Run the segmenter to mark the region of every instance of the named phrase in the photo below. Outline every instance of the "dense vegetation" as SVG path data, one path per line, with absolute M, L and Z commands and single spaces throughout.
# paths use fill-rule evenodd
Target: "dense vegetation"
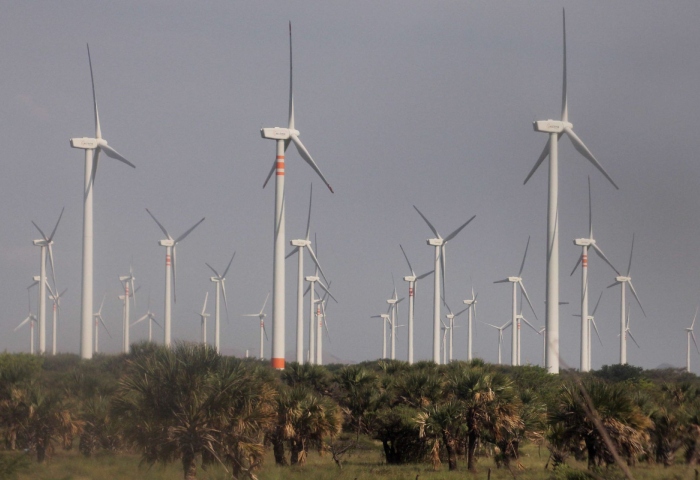
M 329 464 L 342 469 L 346 454 L 377 445 L 387 466 L 426 464 L 437 469 L 477 471 L 477 466 L 507 469 L 514 475 L 523 468 L 521 451 L 534 445 L 548 452 L 546 476 L 554 478 L 598 476 L 601 469 L 621 475 L 638 464 L 671 466 L 682 461 L 691 466 L 700 462 L 700 379 L 677 369 L 644 371 L 638 367 L 615 365 L 584 375 L 570 370 L 554 377 L 538 367 L 505 367 L 486 364 L 479 360 L 439 366 L 424 361 L 411 366 L 394 360 L 322 367 L 290 363 L 282 373 L 270 369 L 266 362 L 223 357 L 209 347 L 181 343 L 170 349 L 145 343 L 134 345 L 130 355 L 111 356 L 99 355 L 87 362 L 72 354 L 42 357 L 19 354 L 0 354 L 0 433 L 5 451 L 0 453 L 0 478 L 9 478 L 26 466 L 28 453 L 40 464 L 59 450 L 77 450 L 81 456 L 110 455 L 139 456 L 145 465 L 177 463 L 185 479 L 195 479 L 199 469 L 220 468 L 228 478 L 254 478 L 265 470 L 264 461 L 268 453 L 278 468 L 293 469 L 306 463 L 311 453 L 320 452 Z M 566 466 L 585 461 L 590 473 L 576 472 Z

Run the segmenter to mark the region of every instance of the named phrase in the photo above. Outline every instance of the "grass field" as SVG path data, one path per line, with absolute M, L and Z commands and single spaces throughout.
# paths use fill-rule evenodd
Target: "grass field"
M 552 478 L 552 470 L 543 470 L 548 457 L 548 451 L 543 448 L 540 452 L 536 446 L 527 446 L 522 449 L 522 469 L 512 471 L 496 468 L 492 459 L 482 458 L 478 464 L 478 472 L 474 474 L 467 472 L 465 459 L 460 459 L 458 471 L 449 472 L 445 463 L 435 472 L 428 463 L 398 466 L 388 466 L 384 464 L 378 444 L 376 449 L 366 449 L 345 455 L 342 471 L 335 465 L 330 455 L 319 456 L 316 452 L 310 453 L 307 464 L 302 467 L 277 467 L 271 454 L 266 459 L 266 463 L 257 475 L 260 480 L 323 480 L 327 479 L 354 480 L 415 480 L 417 475 L 420 480 L 477 479 L 487 479 L 490 467 L 492 480 L 511 479 L 525 480 L 554 478 L 561 479 L 586 477 L 574 473 L 585 471 L 585 463 L 569 461 L 569 467 Z M 134 455 L 103 453 L 86 459 L 76 451 L 66 452 L 58 449 L 52 459 L 42 465 L 32 462 L 27 469 L 17 477 L 22 480 L 103 480 L 124 479 L 167 480 L 183 478 L 180 463 L 152 466 L 140 465 L 139 457 Z M 669 468 L 641 463 L 632 469 L 634 477 L 641 480 L 656 479 L 691 480 L 697 478 L 694 468 L 679 463 Z M 198 478 L 205 480 L 223 480 L 231 477 L 219 466 L 203 471 L 198 469 Z M 612 479 L 623 478 L 615 468 L 599 472 L 599 478 Z

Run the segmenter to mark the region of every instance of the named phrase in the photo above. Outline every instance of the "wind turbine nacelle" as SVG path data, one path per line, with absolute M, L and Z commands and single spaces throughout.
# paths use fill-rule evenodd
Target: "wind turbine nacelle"
M 516 283 L 522 280 L 521 279 L 520 277 L 508 277 L 508 281 L 511 282 Z
M 219 280 L 218 277 L 210 277 L 210 281 L 215 282 L 217 282 Z
M 131 277 L 129 276 L 120 276 L 119 279 L 121 282 L 125 282 L 131 279 Z
M 36 246 L 47 246 L 47 244 L 45 240 L 43 239 L 36 239 L 38 240 L 33 240 L 33 244 Z
M 427 240 L 427 244 L 433 246 L 442 246 L 443 244 L 443 240 L 439 238 L 432 238 L 434 239 L 429 239 Z
M 319 281 L 319 277 L 317 276 L 306 276 L 305 279 L 306 281 L 311 282 L 315 282 Z
M 576 239 L 574 240 L 574 244 L 578 246 L 589 246 L 595 243 L 595 241 L 587 238 L 579 238 L 581 239 Z
M 290 138 L 290 130 L 287 128 L 273 127 L 275 128 L 261 128 L 261 138 L 280 140 L 286 140 Z
M 85 149 L 93 149 L 97 148 L 98 144 L 98 140 L 93 138 L 81 137 L 83 138 L 71 138 L 70 143 L 72 148 Z
M 393 305 L 397 303 L 397 300 L 392 299 L 388 299 L 390 300 L 387 300 L 387 303 L 391 305 Z
M 295 239 L 297 240 L 292 240 L 290 241 L 290 245 L 298 247 L 305 247 L 310 244 L 310 241 L 305 240 L 301 239 Z
M 404 279 L 403 280 L 407 282 L 415 282 L 417 277 L 415 276 L 406 276 L 402 278 Z
M 33 281 L 38 282 L 42 279 L 41 278 L 40 276 L 33 276 Z
M 533 126 L 534 130 L 539 132 L 554 133 L 561 133 L 564 129 L 567 126 L 571 127 L 572 125 L 567 122 L 558 121 L 554 120 L 545 120 L 543 121 L 537 121 L 533 122 Z
M 161 240 L 158 242 L 160 246 L 167 247 L 173 247 L 174 245 L 174 240 L 166 239 L 162 240 Z
M 625 282 L 630 280 L 632 278 L 628 276 L 618 276 L 617 278 L 616 276 L 616 281 L 619 282 Z

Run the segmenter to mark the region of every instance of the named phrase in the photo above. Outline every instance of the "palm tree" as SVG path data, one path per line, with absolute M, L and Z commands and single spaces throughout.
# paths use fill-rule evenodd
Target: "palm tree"
M 651 420 L 642 411 L 629 394 L 629 389 L 623 384 L 610 384 L 599 381 L 590 380 L 581 384 L 588 397 L 587 400 L 578 385 L 573 384 L 565 385 L 562 389 L 558 406 L 552 415 L 550 421 L 561 425 L 561 441 L 571 446 L 584 442 L 587 451 L 589 469 L 600 463 L 611 464 L 615 462 L 614 456 L 607 445 L 604 433 L 608 436 L 617 453 L 631 463 L 642 453 L 649 438 L 647 431 L 652 425 Z M 599 431 L 592 415 L 597 415 L 605 432 Z M 589 398 L 593 411 L 588 409 Z
M 138 446 L 146 463 L 181 461 L 185 480 L 196 478 L 196 463 L 199 458 L 203 467 L 214 462 L 232 466 L 234 475 L 256 468 L 261 462 L 263 453 L 262 434 L 274 420 L 274 390 L 268 382 L 259 380 L 261 376 L 241 362 L 224 358 L 208 345 L 178 343 L 173 348 L 157 347 L 135 355 L 129 362 L 127 374 L 121 379 L 113 404 L 115 412 L 122 424 L 126 439 Z
M 348 410 L 351 424 L 355 426 L 356 434 L 358 438 L 362 431 L 364 414 L 369 410 L 378 397 L 378 383 L 376 375 L 371 372 L 364 367 L 356 365 L 352 365 L 341 368 L 337 373 L 335 377 L 335 381 L 341 389 L 338 397 L 340 404 Z
M 454 400 L 450 400 L 442 404 L 432 405 L 418 415 L 416 420 L 420 428 L 420 438 L 427 437 L 432 439 L 431 459 L 435 470 L 440 463 L 439 453 L 441 440 L 447 451 L 449 470 L 457 470 L 457 442 L 459 437 L 463 436 L 466 431 L 466 425 L 464 421 L 464 410 L 461 402 Z
M 328 395 L 330 392 L 331 378 L 327 369 L 320 365 L 308 364 L 301 364 L 294 362 L 286 363 L 285 370 L 281 373 L 281 378 L 284 383 L 290 387 L 299 386 L 304 386 L 312 389 L 321 395 Z

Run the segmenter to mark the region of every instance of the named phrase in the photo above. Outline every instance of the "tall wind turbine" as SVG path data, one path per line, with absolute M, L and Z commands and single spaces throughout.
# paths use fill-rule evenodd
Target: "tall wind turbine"
M 303 349 L 304 338 L 303 327 L 304 320 L 303 315 L 303 300 L 304 266 L 303 268 L 304 249 L 307 248 L 318 270 L 321 274 L 326 282 L 328 281 L 319 264 L 310 241 L 310 224 L 312 200 L 312 186 L 311 184 L 309 203 L 309 208 L 307 220 L 306 235 L 304 239 L 299 239 L 291 240 L 290 245 L 297 247 L 284 258 L 287 258 L 296 253 L 298 257 L 297 297 L 296 356 L 297 363 L 302 364 L 304 360 Z
M 700 354 L 700 349 L 698 346 L 693 330 L 695 322 L 697 318 L 699 306 L 696 310 L 693 320 L 690 327 L 685 329 L 687 334 L 687 343 L 686 366 L 686 371 L 690 373 L 690 342 L 692 338 L 694 344 L 699 354 Z
M 548 201 L 546 258 L 547 263 L 546 284 L 546 333 L 547 337 L 546 368 L 549 373 L 559 374 L 559 264 L 558 231 L 559 214 L 558 205 L 558 140 L 566 133 L 576 150 L 596 167 L 610 182 L 617 190 L 618 187 L 585 145 L 573 130 L 573 126 L 568 119 L 566 44 L 565 15 L 563 11 L 563 79 L 561 120 L 554 120 L 534 121 L 533 126 L 535 131 L 547 133 L 549 137 L 548 141 L 534 166 L 525 179 L 524 184 L 528 181 L 545 159 L 549 157 Z
M 211 314 L 206 313 L 206 309 L 208 297 L 208 292 L 206 292 L 203 307 L 201 313 L 197 313 L 200 317 L 201 323 L 201 342 L 205 345 L 207 342 L 207 319 Z
M 582 253 L 571 273 L 572 276 L 580 264 L 582 268 L 581 299 L 581 342 L 580 371 L 587 372 L 590 370 L 590 322 L 588 312 L 588 250 L 590 246 L 597 254 L 602 259 L 619 275 L 618 271 L 611 263 L 597 244 L 593 236 L 592 221 L 592 207 L 590 177 L 588 179 L 589 201 L 589 234 L 587 238 L 579 238 L 574 240 L 574 244 L 582 247 Z
M 269 298 L 270 293 L 268 292 L 264 303 L 259 313 L 255 314 L 247 314 L 241 315 L 247 317 L 258 317 L 260 324 L 260 352 L 259 359 L 263 360 L 264 356 L 264 346 L 263 335 L 267 340 L 267 334 L 264 322 L 265 315 L 264 311 L 267 301 Z
M 468 305 L 468 353 L 467 357 L 468 361 L 471 361 L 473 357 L 472 355 L 473 339 L 473 321 L 476 317 L 476 313 L 477 295 L 474 294 L 474 290 L 472 287 L 472 298 L 463 301 L 464 304 Z
M 527 253 L 529 245 L 530 237 L 528 237 L 525 251 L 518 275 L 509 277 L 505 279 L 496 281 L 493 283 L 512 283 L 512 326 L 511 359 L 511 365 L 516 367 L 518 358 L 517 335 L 518 337 L 517 328 L 518 315 L 517 312 L 517 287 L 519 286 L 532 311 L 536 318 L 537 317 L 531 302 L 523 284 L 521 275 L 524 268 Z
M 112 338 L 110 333 L 105 323 L 101 314 L 105 299 L 107 295 L 104 295 L 99 310 L 95 313 L 93 315 L 95 323 L 94 328 L 94 353 L 99 353 L 99 325 L 101 324 L 107 333 L 110 338 Z
M 234 252 L 227 267 L 221 275 L 210 265 L 206 263 L 207 267 L 211 269 L 215 275 L 209 279 L 216 284 L 215 311 L 215 349 L 218 354 L 220 350 L 220 293 L 224 293 L 223 294 L 227 318 L 228 322 L 228 310 L 225 286 L 225 281 L 227 273 L 235 256 L 235 252 Z M 206 306 L 206 299 L 205 304 Z
M 276 173 L 275 180 L 275 211 L 274 226 L 273 275 L 272 310 L 272 347 L 271 364 L 274 369 L 284 369 L 285 363 L 285 267 L 284 263 L 285 233 L 285 212 L 284 208 L 285 200 L 284 185 L 285 163 L 285 152 L 290 142 L 294 143 L 300 155 L 320 177 L 332 193 L 331 187 L 299 138 L 300 131 L 295 130 L 292 73 L 292 46 L 291 25 L 290 21 L 289 26 L 290 50 L 290 83 L 288 127 L 261 128 L 261 138 L 276 140 L 276 158 L 263 186 L 267 184 L 273 173 Z
M 391 317 L 387 312 L 386 314 L 374 315 L 369 318 L 382 318 L 382 330 L 383 334 L 382 351 L 382 359 L 387 359 L 387 344 L 386 333 L 387 329 L 386 326 L 387 322 L 391 323 Z
M 155 315 L 150 309 L 150 295 L 149 293 L 148 308 L 146 314 L 145 314 L 137 320 L 131 324 L 132 327 L 145 320 L 148 320 L 148 329 L 149 333 L 148 336 L 149 342 L 152 342 L 152 338 L 153 322 L 161 328 L 163 327 L 157 322 Z
M 133 275 L 133 269 L 131 265 L 130 268 L 129 275 L 118 277 L 124 289 L 124 296 L 125 300 L 124 307 L 123 330 L 123 352 L 127 354 L 129 353 L 130 345 L 130 304 L 129 299 L 133 298 L 134 307 L 136 307 L 136 299 L 134 285 L 135 278 Z
M 444 289 L 445 265 L 446 267 L 445 254 L 446 244 L 453 238 L 477 216 L 473 216 L 458 228 L 443 239 L 435 228 L 414 204 L 414 208 L 432 231 L 436 238 L 428 239 L 427 244 L 435 247 L 434 287 L 433 324 L 433 363 L 440 364 L 440 301 L 441 297 L 440 290 L 440 280 L 442 275 L 443 287 L 443 297 L 445 296 Z
M 40 247 L 40 268 L 39 293 L 39 310 L 38 323 L 39 345 L 39 354 L 44 354 L 46 350 L 46 290 L 47 282 L 46 271 L 47 249 L 51 265 L 54 287 L 56 288 L 54 265 L 52 250 L 53 239 L 64 210 L 63 208 L 51 234 L 47 237 L 45 234 L 33 220 L 32 223 L 41 234 L 42 238 L 33 241 L 33 244 Z
M 615 282 L 607 287 L 607 289 L 619 284 L 621 287 L 621 302 L 620 345 L 620 364 L 626 364 L 627 362 L 626 354 L 627 350 L 626 339 L 626 333 L 628 330 L 628 319 L 629 315 L 627 315 L 627 324 L 626 321 L 625 311 L 626 303 L 626 285 L 629 285 L 631 292 L 639 305 L 645 317 L 646 315 L 632 282 L 630 275 L 634 243 L 634 234 L 633 234 L 630 254 L 627 272 L 624 276 L 618 274 Z
M 502 349 L 503 331 L 508 328 L 512 326 L 512 322 L 507 322 L 503 325 L 499 327 L 495 325 L 488 323 L 483 323 L 498 330 L 499 334 L 498 341 L 498 365 L 502 365 Z
M 601 301 L 603 292 L 601 292 L 595 306 L 593 310 L 587 318 L 587 343 L 587 358 L 586 371 L 590 371 L 592 367 L 591 340 L 592 336 L 591 331 L 591 326 L 592 326 L 600 342 L 601 346 L 603 346 L 602 340 L 601 338 L 595 322 L 595 315 Z M 580 317 L 580 314 L 574 314 L 573 317 Z
M 401 250 L 406 260 L 412 275 L 403 277 L 404 281 L 409 282 L 409 293 L 408 316 L 408 363 L 413 365 L 414 359 L 414 332 L 413 334 L 414 326 L 414 300 L 417 281 L 433 273 L 433 271 L 428 272 L 418 276 L 417 277 L 408 258 L 402 246 L 400 245 Z
M 49 297 L 53 303 L 53 319 L 52 326 L 53 324 L 52 333 L 52 355 L 56 355 L 57 351 L 57 326 L 58 310 L 60 310 L 60 300 L 67 290 L 66 288 L 58 294 L 56 294 L 47 282 L 47 287 L 50 293 Z
M 176 250 L 177 244 L 183 240 L 199 225 L 206 219 L 204 217 L 186 231 L 181 235 L 175 239 L 172 238 L 164 227 L 147 208 L 147 212 L 156 223 L 167 238 L 159 241 L 159 245 L 165 247 L 166 251 L 165 264 L 165 291 L 164 324 L 164 342 L 165 346 L 169 347 L 171 343 L 171 272 L 172 274 L 172 281 L 173 299 L 176 303 Z
M 106 140 L 102 138 L 95 92 L 95 85 L 89 49 L 89 44 L 87 48 L 92 87 L 95 125 L 95 137 L 70 138 L 71 147 L 85 150 L 84 191 L 82 265 L 81 312 L 81 333 L 80 354 L 82 359 L 88 359 L 92 357 L 92 326 L 93 304 L 93 192 L 100 151 L 104 152 L 107 156 L 120 161 L 134 168 L 136 167 L 109 145 Z

